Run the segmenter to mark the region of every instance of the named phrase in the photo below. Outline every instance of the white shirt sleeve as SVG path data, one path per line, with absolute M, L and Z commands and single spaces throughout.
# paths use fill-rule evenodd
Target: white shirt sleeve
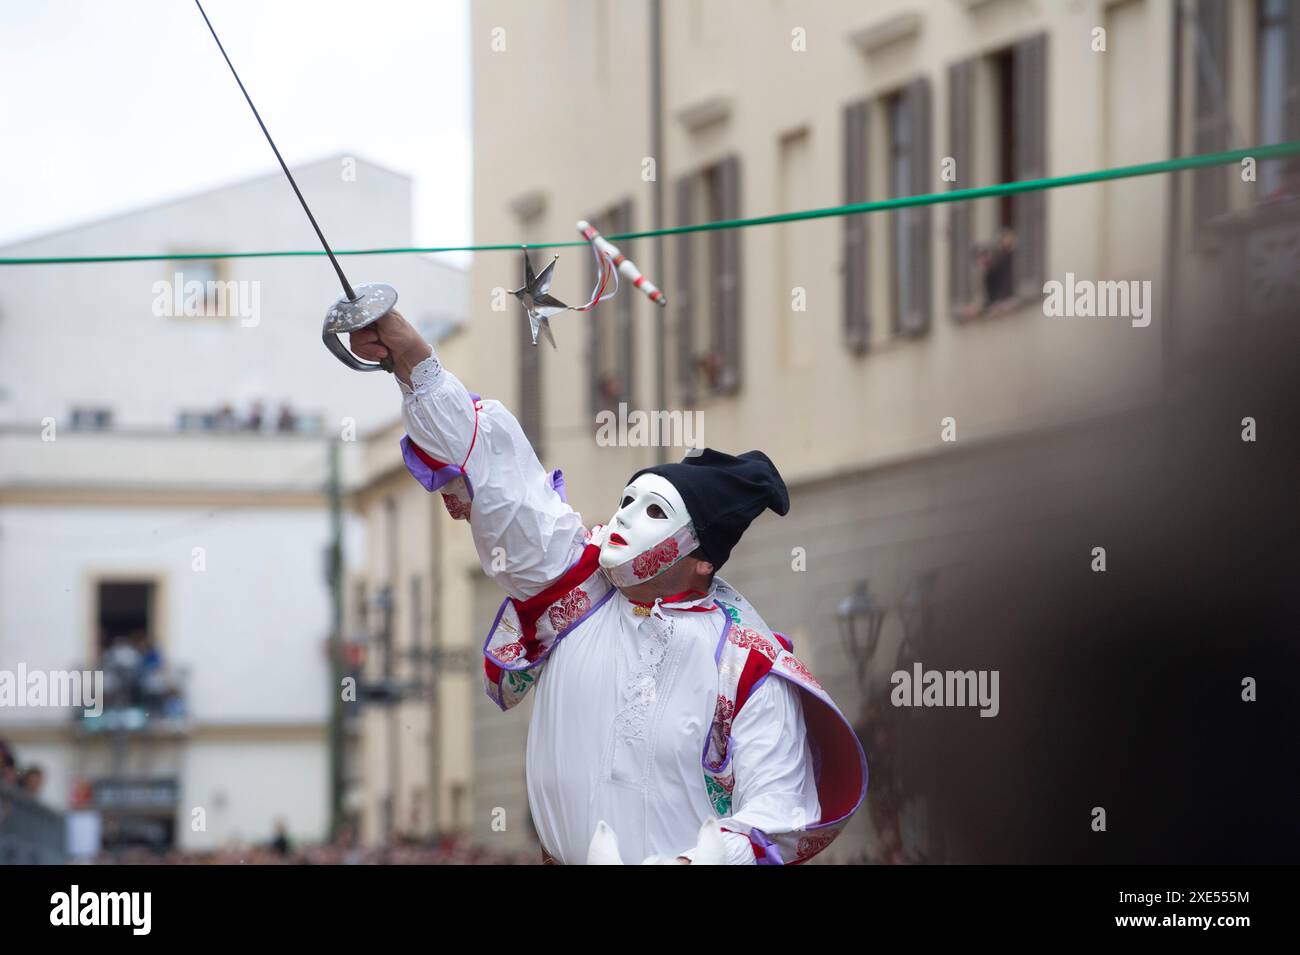
M 432 355 L 412 370 L 410 387 L 397 378 L 403 397 L 403 418 L 409 438 L 435 460 L 464 467 L 472 490 L 471 531 L 483 570 L 511 596 L 522 601 L 545 589 L 576 561 L 582 552 L 586 533 L 580 514 L 561 499 L 514 416 L 496 400 L 484 400 L 476 404 L 465 386 Z
M 720 820 L 721 827 L 735 831 L 723 833 L 731 864 L 755 864 L 755 857 L 747 834 L 752 827 L 767 831 L 792 831 L 819 821 L 820 807 L 799 690 L 788 681 L 775 675 L 767 677 L 746 701 L 732 727 L 732 762 L 735 778 L 731 815 Z

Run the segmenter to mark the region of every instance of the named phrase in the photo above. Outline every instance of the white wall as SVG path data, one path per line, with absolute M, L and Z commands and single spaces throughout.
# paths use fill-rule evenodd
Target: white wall
M 59 669 L 85 665 L 94 605 L 93 581 L 99 573 L 132 574 L 158 578 L 162 587 L 156 631 L 168 664 L 190 668 L 188 691 L 191 715 L 200 723 L 267 723 L 324 721 L 328 714 L 328 667 L 324 647 L 329 628 L 330 600 L 324 579 L 324 553 L 330 530 L 325 509 L 287 508 L 81 508 L 9 507 L 0 512 L 0 667 Z M 67 714 L 53 710 L 0 711 L 0 724 L 64 720 Z M 360 527 L 353 518 L 346 547 L 354 564 L 361 556 Z M 191 570 L 194 547 L 205 548 L 206 571 Z
M 323 742 L 260 741 L 256 743 L 200 741 L 187 746 L 177 825 L 177 846 L 183 850 L 203 850 L 231 843 L 266 843 L 272 838 L 275 821 L 284 819 L 291 842 L 317 842 L 326 838 L 328 826 L 328 752 Z M 191 810 L 197 806 L 205 809 L 206 831 L 191 830 Z

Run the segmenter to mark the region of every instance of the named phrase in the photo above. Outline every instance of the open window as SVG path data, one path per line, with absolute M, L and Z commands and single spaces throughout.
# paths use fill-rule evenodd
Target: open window
M 1286 0 L 1257 0 L 1256 128 L 1255 143 L 1270 144 L 1300 139 L 1300 4 Z M 1300 196 L 1300 160 L 1293 159 L 1260 163 L 1257 182 L 1260 197 L 1265 200 Z
M 1046 177 L 1046 34 L 1039 34 L 1000 50 L 954 63 L 949 69 L 949 155 L 956 161 L 951 190 Z M 948 205 L 950 242 L 949 285 L 952 311 L 959 320 L 1002 311 L 1024 298 L 1039 296 L 1045 272 L 1046 192 L 1041 190 Z
M 96 650 L 99 657 L 114 647 L 125 644 L 140 652 L 156 651 L 154 644 L 157 584 L 154 580 L 101 580 L 96 585 Z
M 677 379 L 682 401 L 689 404 L 701 394 L 732 394 L 739 389 L 741 382 L 741 246 L 743 230 L 728 229 L 682 234 L 676 237 L 676 291 L 674 296 L 677 339 Z M 697 172 L 680 178 L 676 186 L 677 223 L 683 225 L 740 218 L 740 158 L 733 156 Z

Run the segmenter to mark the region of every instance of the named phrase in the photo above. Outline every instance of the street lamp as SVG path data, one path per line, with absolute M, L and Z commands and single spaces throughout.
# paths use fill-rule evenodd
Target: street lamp
M 879 641 L 886 610 L 870 595 L 867 580 L 860 580 L 857 584 L 853 594 L 840 602 L 837 611 L 838 622 L 847 655 L 854 662 L 856 677 L 863 696 L 867 693 L 866 672 Z

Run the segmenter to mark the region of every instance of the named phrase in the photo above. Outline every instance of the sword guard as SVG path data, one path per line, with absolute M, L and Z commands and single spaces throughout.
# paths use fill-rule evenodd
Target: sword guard
M 387 358 L 377 363 L 367 362 L 357 358 L 338 338 L 339 334 L 357 331 L 376 322 L 393 309 L 398 297 L 396 290 L 388 285 L 380 283 L 368 283 L 355 287 L 356 299 L 340 297 L 328 311 L 323 325 L 322 340 L 328 350 L 347 366 L 359 371 L 393 371 L 392 360 Z

